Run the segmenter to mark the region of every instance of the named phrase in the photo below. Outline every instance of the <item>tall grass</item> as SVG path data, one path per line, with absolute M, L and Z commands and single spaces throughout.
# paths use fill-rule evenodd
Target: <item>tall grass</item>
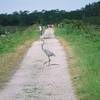
M 70 67 L 71 70 L 73 83 L 76 89 L 76 90 L 79 100 L 100 100 L 100 60 L 100 31 L 99 26 L 89 25 L 85 25 L 79 29 L 75 28 L 77 27 L 72 27 L 72 25 L 70 24 L 66 24 L 62 26 L 60 25 L 57 27 L 56 32 L 57 36 L 64 39 L 66 42 L 66 43 L 68 42 L 74 53 L 74 58 L 73 58 L 75 61 Z

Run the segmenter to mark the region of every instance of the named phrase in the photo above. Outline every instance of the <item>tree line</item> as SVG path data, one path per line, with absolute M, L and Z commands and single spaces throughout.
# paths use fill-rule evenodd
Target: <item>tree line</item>
M 20 11 L 18 12 L 16 11 L 11 14 L 0 14 L 0 25 L 5 26 L 26 26 L 34 24 L 44 24 L 42 25 L 51 24 L 55 24 L 61 22 L 61 21 L 66 19 L 73 20 L 84 20 L 82 21 L 87 22 L 95 24 L 100 24 L 100 1 L 87 5 L 83 8 L 73 11 L 68 12 L 64 10 L 57 10 L 59 9 L 47 11 L 47 10 L 38 11 L 36 10 L 32 12 L 26 11 Z

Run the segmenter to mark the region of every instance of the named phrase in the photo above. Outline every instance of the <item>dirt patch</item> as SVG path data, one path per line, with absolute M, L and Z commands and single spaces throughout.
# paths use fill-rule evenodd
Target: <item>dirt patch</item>
M 1 90 L 4 86 L 7 81 L 8 83 L 8 81 L 18 68 L 18 65 L 23 58 L 28 49 L 31 45 L 33 41 L 28 41 L 26 42 L 22 45 L 17 48 L 15 52 L 7 54 L 0 55 L 0 88 Z

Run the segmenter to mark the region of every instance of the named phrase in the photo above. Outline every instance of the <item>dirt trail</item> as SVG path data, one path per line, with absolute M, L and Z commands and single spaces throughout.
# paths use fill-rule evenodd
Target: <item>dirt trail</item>
M 45 54 L 42 50 L 41 47 L 42 41 L 39 40 L 33 43 L 32 47 L 29 50 L 25 56 L 25 57 L 20 65 L 20 69 L 16 72 L 12 78 L 7 84 L 7 85 L 4 90 L 3 89 L 0 93 L 0 100 L 76 100 L 76 95 L 75 97 L 74 93 L 71 81 L 70 82 L 70 77 L 67 63 L 65 54 L 63 48 L 59 42 L 54 36 L 54 31 L 52 28 L 48 28 L 42 37 L 47 38 L 51 38 L 49 39 L 45 39 L 45 48 L 53 52 L 57 56 L 53 57 L 52 58 L 51 64 L 49 67 L 47 64 L 45 65 L 42 64 L 49 59 L 47 57 Z

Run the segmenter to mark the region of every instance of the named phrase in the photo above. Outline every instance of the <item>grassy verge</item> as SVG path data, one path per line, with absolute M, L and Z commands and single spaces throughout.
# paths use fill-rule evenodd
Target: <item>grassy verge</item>
M 74 85 L 76 89 L 76 94 L 78 95 L 78 99 L 81 100 L 100 100 L 100 60 L 99 62 L 100 56 L 100 40 L 99 36 L 100 30 L 94 26 L 89 26 L 88 29 L 85 30 L 81 29 L 77 29 L 73 27 L 70 26 L 72 25 L 64 25 L 66 26 L 56 28 L 56 32 L 58 37 L 64 39 L 62 40 L 61 40 L 65 46 L 67 51 L 68 54 L 69 52 L 70 69 L 72 77 L 72 80 Z M 95 35 L 96 36 L 92 36 L 86 33 L 86 31 L 89 31 L 89 33 L 93 32 Z M 68 47 L 69 45 L 71 49 L 66 48 Z
M 36 27 L 32 26 L 23 31 L 16 31 L 16 33 L 10 34 L 5 37 L 0 37 L 0 89 L 3 88 L 3 87 L 5 84 L 10 78 L 16 70 L 17 68 L 18 70 L 18 66 L 17 66 L 22 59 L 24 55 L 27 51 L 28 49 L 31 45 L 34 40 L 38 38 L 39 34 L 36 33 L 38 33 L 36 29 Z

